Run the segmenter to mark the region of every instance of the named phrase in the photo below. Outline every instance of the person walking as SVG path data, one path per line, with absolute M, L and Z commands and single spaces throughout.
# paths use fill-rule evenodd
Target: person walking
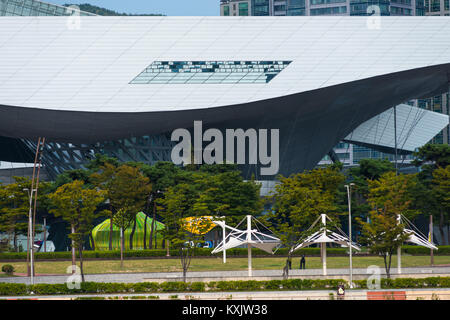
M 305 255 L 303 254 L 300 261 L 300 269 L 306 269 L 306 262 Z

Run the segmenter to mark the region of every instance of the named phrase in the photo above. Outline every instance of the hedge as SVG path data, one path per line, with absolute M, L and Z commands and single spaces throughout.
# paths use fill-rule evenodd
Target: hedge
M 446 288 L 450 288 L 450 277 L 431 277 L 427 278 L 399 278 L 393 279 L 381 278 L 381 288 L 401 289 L 412 288 Z M 367 289 L 367 280 L 356 280 L 354 282 L 358 288 Z
M 87 282 L 81 283 L 80 289 L 68 289 L 66 284 L 42 284 L 28 285 L 22 284 L 0 283 L 0 296 L 17 296 L 30 295 L 32 291 L 34 295 L 55 295 L 78 294 L 149 293 L 195 292 L 201 292 L 260 291 L 301 290 L 335 290 L 341 284 L 348 286 L 347 281 L 340 279 L 290 279 L 288 280 L 279 280 L 257 281 L 253 280 L 245 281 L 221 281 L 204 283 L 200 282 L 184 283 L 186 282 L 172 282 L 156 283 L 152 282 L 130 283 L 107 283 Z M 405 288 L 450 288 L 450 277 L 431 277 L 421 279 L 409 278 L 387 279 L 382 279 L 381 287 L 384 289 Z M 354 281 L 358 288 L 366 288 L 366 280 L 358 280 Z
M 153 249 L 151 250 L 129 250 L 124 252 L 124 256 L 127 258 L 166 257 L 166 249 Z M 83 256 L 87 259 L 116 259 L 120 258 L 120 251 L 114 250 L 112 251 L 84 251 Z M 35 254 L 36 260 L 54 260 L 58 259 L 71 260 L 71 252 L 39 252 Z M 427 255 L 431 252 L 427 248 L 416 246 L 402 246 L 402 252 L 406 254 L 417 255 Z M 17 260 L 26 260 L 27 252 L 6 252 L 0 254 L 0 261 Z M 320 248 L 312 247 L 301 249 L 295 252 L 294 256 L 299 256 L 303 254 L 307 256 L 320 256 Z M 227 250 L 227 257 L 247 256 L 247 248 L 234 248 Z M 347 256 L 347 248 L 327 248 L 327 256 Z M 202 257 L 211 257 L 211 249 L 201 248 L 196 248 L 193 256 Z M 450 255 L 450 246 L 438 246 L 439 250 L 434 252 L 435 255 Z M 271 256 L 270 254 L 256 248 L 252 250 L 252 254 L 256 256 Z M 275 252 L 275 256 L 286 256 L 288 248 L 280 248 Z M 175 257 L 179 254 L 178 250 L 170 250 L 171 257 Z

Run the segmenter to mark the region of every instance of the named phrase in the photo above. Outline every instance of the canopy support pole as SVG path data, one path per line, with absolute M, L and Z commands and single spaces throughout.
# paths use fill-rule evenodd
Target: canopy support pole
M 401 244 L 397 249 L 397 268 L 398 274 L 400 274 L 402 273 L 401 266 Z M 398 215 L 398 224 L 402 223 L 401 222 L 401 215 Z
M 251 245 L 252 244 L 248 243 L 248 276 L 251 277 L 252 277 L 252 256 Z M 247 241 L 250 241 L 251 239 L 251 216 L 249 215 L 247 215 Z
M 324 243 L 322 242 L 321 244 L 323 256 L 322 258 L 323 264 L 323 275 L 326 276 L 327 274 L 327 269 L 326 252 L 326 243 Z M 322 224 L 324 229 L 324 233 L 326 236 L 326 215 L 324 214 L 321 215 L 322 220 Z
M 225 265 L 226 261 L 226 255 L 225 242 L 226 236 L 225 232 L 226 233 L 225 223 L 224 221 L 222 225 L 223 241 L 223 262 Z

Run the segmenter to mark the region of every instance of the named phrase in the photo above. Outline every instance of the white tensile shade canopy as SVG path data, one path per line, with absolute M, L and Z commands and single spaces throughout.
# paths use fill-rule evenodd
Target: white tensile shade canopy
M 224 221 L 212 221 L 223 228 L 223 240 L 212 252 L 212 254 L 223 252 L 224 256 L 224 264 L 226 261 L 226 250 L 244 245 L 247 245 L 248 251 L 248 275 L 252 277 L 251 247 L 258 248 L 269 253 L 273 253 L 273 249 L 279 246 L 281 243 L 280 239 L 274 236 L 270 230 L 263 225 L 255 218 L 249 215 L 247 215 L 245 219 L 240 222 L 236 228 L 231 227 L 226 225 Z M 246 218 L 248 227 L 244 230 L 236 229 Z M 265 228 L 267 233 L 261 232 L 258 226 Z M 227 228 L 232 231 L 227 236 L 225 232 Z M 252 229 L 252 219 L 253 221 L 257 229 Z
M 404 242 L 409 242 L 414 244 L 426 247 L 433 250 L 438 250 L 438 248 L 432 243 L 428 241 L 425 237 L 413 230 L 407 229 L 405 227 L 404 232 L 409 234 L 409 238 Z
M 319 220 L 321 220 L 322 225 L 319 231 L 316 232 L 309 236 L 292 250 L 291 253 L 301 248 L 309 246 L 313 244 L 321 244 L 321 252 L 323 264 L 323 275 L 327 275 L 326 256 L 326 243 L 335 243 L 348 247 L 350 246 L 354 249 L 359 251 L 361 250 L 359 246 L 352 242 L 350 242 L 348 238 L 343 231 L 338 228 L 338 230 L 341 234 L 336 233 L 331 231 L 326 228 L 326 220 L 332 220 L 325 214 L 321 214 L 321 216 L 311 225 L 310 229 L 314 227 Z
M 426 247 L 432 250 L 438 250 L 438 248 L 421 233 L 406 217 L 400 214 L 398 217 L 398 223 L 405 223 L 405 228 L 403 232 L 409 235 L 405 242 L 407 242 Z M 401 248 L 399 245 L 397 252 L 397 268 L 398 274 L 402 274 L 401 267 Z M 432 232 L 431 227 L 430 228 L 430 232 Z
M 399 223 L 401 223 L 405 224 L 405 227 L 403 232 L 409 235 L 409 236 L 405 241 L 405 242 L 409 242 L 418 245 L 426 247 L 433 250 L 438 250 L 438 248 L 421 233 L 404 215 L 399 215 L 398 218 Z M 429 231 L 432 232 L 432 230 Z

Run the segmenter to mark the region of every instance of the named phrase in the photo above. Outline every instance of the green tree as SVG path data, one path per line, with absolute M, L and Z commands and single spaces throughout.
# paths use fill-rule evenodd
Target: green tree
M 370 252 L 383 255 L 387 277 L 390 278 L 391 257 L 408 237 L 404 232 L 404 226 L 399 219 L 401 214 L 411 219 L 419 213 L 411 207 L 411 195 L 408 190 L 414 182 L 414 175 L 396 175 L 395 172 L 388 172 L 381 175 L 378 180 L 368 180 L 369 194 L 368 201 L 372 209 L 369 214 L 370 221 L 366 222 L 359 218 L 356 219 L 362 225 L 362 237 L 361 242 L 368 245 Z
M 441 236 L 443 242 L 444 237 L 444 233 L 443 231 L 445 223 L 447 226 L 447 237 L 448 235 L 447 244 L 450 244 L 450 232 L 449 227 L 450 223 L 450 164 L 445 167 L 440 167 L 434 170 L 432 183 L 433 187 L 432 190 L 438 202 L 439 220 L 439 227 Z
M 420 148 L 415 154 L 416 159 L 414 161 L 415 166 L 420 166 L 421 169 L 418 175 L 418 184 L 416 192 L 415 191 L 416 199 L 415 203 L 418 209 L 420 209 L 423 214 L 429 215 L 431 214 L 440 223 L 438 224 L 441 237 L 441 244 L 450 243 L 450 239 L 445 239 L 444 228 L 445 224 L 449 229 L 449 219 L 445 209 L 442 205 L 442 198 L 436 186 L 434 174 L 434 171 L 441 168 L 445 168 L 450 165 L 450 145 L 428 144 Z
M 145 207 L 152 189 L 149 178 L 145 177 L 139 167 L 135 167 L 125 164 L 118 166 L 109 163 L 105 163 L 104 166 L 101 166 L 99 172 L 93 173 L 91 176 L 92 181 L 100 188 L 106 191 L 111 206 L 114 213 L 121 209 L 126 207 L 133 215 L 133 228 L 130 234 L 130 249 L 133 249 L 133 239 L 136 227 L 136 216 L 138 212 L 142 211 Z M 111 225 L 113 222 L 113 213 L 111 213 Z
M 263 203 L 260 197 L 260 191 L 261 185 L 252 180 L 248 181 L 244 181 L 239 171 L 227 171 L 216 174 L 208 174 L 203 172 L 194 176 L 194 181 L 199 187 L 199 192 L 195 200 L 192 210 L 200 215 L 219 215 L 225 217 L 225 222 L 230 225 L 234 225 L 238 223 L 247 215 L 257 216 L 261 214 L 263 207 Z
M 154 165 L 150 166 L 143 166 L 142 168 L 144 175 L 148 177 L 152 183 L 151 200 L 147 203 L 152 206 L 152 222 L 148 245 L 150 249 L 153 247 L 154 234 L 156 240 L 156 220 L 158 207 L 157 206 L 157 199 L 163 197 L 168 188 L 175 185 L 183 180 L 183 173 L 181 169 L 170 162 L 158 162 Z M 146 231 L 147 217 L 146 215 L 144 230 L 144 250 L 146 247 Z M 155 248 L 157 248 L 157 242 L 155 239 Z
M 14 251 L 17 251 L 17 237 L 20 235 L 26 235 L 28 231 L 28 219 L 30 206 L 29 199 L 29 194 L 31 187 L 31 179 L 24 177 L 14 177 L 15 182 L 11 184 L 3 186 L 0 186 L 0 231 L 4 232 L 10 235 L 13 243 L 13 247 Z M 38 191 L 37 208 L 38 214 L 46 205 L 47 199 L 46 195 L 49 189 L 50 184 L 47 182 L 41 182 Z
M 53 193 L 49 195 L 52 204 L 52 208 L 50 212 L 68 222 L 71 228 L 71 233 L 69 236 L 72 241 L 72 248 L 78 248 L 80 261 L 80 267 L 82 280 L 84 283 L 83 260 L 83 248 L 84 238 L 89 235 L 93 227 L 93 222 L 96 217 L 102 213 L 96 212 L 98 206 L 104 202 L 106 193 L 100 190 L 85 188 L 84 182 L 76 180 L 72 182 L 61 186 Z M 75 264 L 76 260 L 74 254 L 71 261 Z
M 130 208 L 120 208 L 113 217 L 113 224 L 117 226 L 120 230 L 120 244 L 121 252 L 120 256 L 121 260 L 121 268 L 123 268 L 123 262 L 124 240 L 124 233 L 132 223 L 134 217 L 133 213 L 128 209 Z
M 301 239 L 303 239 L 315 230 L 308 230 L 309 227 L 319 218 L 321 214 L 326 214 L 332 219 L 334 223 L 338 223 L 338 217 L 341 213 L 335 202 L 338 189 L 342 184 L 345 179 L 343 174 L 333 167 L 326 167 L 292 175 L 288 177 L 279 176 L 280 183 L 276 184 L 274 193 L 267 199 L 273 203 L 273 209 L 266 217 L 267 223 L 273 227 L 276 231 L 277 235 L 285 246 L 289 248 L 289 252 L 284 270 L 284 277 L 288 278 L 288 272 L 292 257 L 292 251 Z
M 260 214 L 262 210 L 262 202 L 259 196 L 260 185 L 253 181 L 244 181 L 239 172 L 234 170 L 227 169 L 213 169 L 201 170 L 201 167 L 194 170 L 181 171 L 180 175 L 177 180 L 176 185 L 167 188 L 162 197 L 157 200 L 161 215 L 166 226 L 165 237 L 171 241 L 180 236 L 184 236 L 184 233 L 179 233 L 179 228 L 176 220 L 188 217 L 209 216 L 223 215 L 227 223 L 232 225 L 238 223 L 244 216 L 249 214 L 256 216 Z
M 197 186 L 193 184 L 182 183 L 168 189 L 165 194 L 164 198 L 159 198 L 158 202 L 163 206 L 162 209 L 165 227 L 164 231 L 164 238 L 169 240 L 173 247 L 180 250 L 181 263 L 183 271 L 183 278 L 185 282 L 187 272 L 192 258 L 193 251 L 197 242 L 201 239 L 201 235 L 190 233 L 185 228 L 185 218 L 196 216 L 193 210 L 193 204 L 198 193 Z
M 450 145 L 444 144 L 426 144 L 425 146 L 421 147 L 418 151 L 414 153 L 415 159 L 413 163 L 417 166 L 424 166 L 422 165 L 430 166 L 434 168 L 441 167 L 445 167 L 450 165 Z

